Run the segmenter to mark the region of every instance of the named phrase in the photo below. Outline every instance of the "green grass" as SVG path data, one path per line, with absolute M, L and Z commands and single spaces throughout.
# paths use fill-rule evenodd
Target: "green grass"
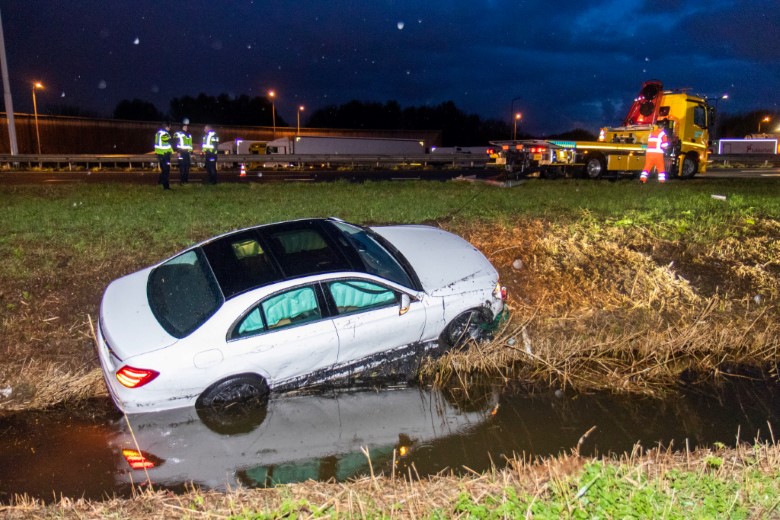
M 255 224 L 296 218 L 334 216 L 358 223 L 416 223 L 449 220 L 466 223 L 477 220 L 496 225 L 510 224 L 516 218 L 540 218 L 563 224 L 575 222 L 587 228 L 640 226 L 650 228 L 657 236 L 668 239 L 707 240 L 733 232 L 734 226 L 749 228 L 759 218 L 780 218 L 780 182 L 767 179 L 734 180 L 704 179 L 643 186 L 634 181 L 598 182 L 575 180 L 546 181 L 532 180 L 510 189 L 476 183 L 411 181 L 407 182 L 234 184 L 174 186 L 173 192 L 163 192 L 157 185 L 105 184 L 80 184 L 41 186 L 0 186 L 3 208 L 0 223 L 0 255 L 7 260 L 0 269 L 0 276 L 24 279 L 35 275 L 35 269 L 52 269 L 56 263 L 54 256 L 81 257 L 96 262 L 122 254 L 138 255 L 140 263 L 151 263 L 212 235 Z M 712 199 L 713 194 L 726 195 L 727 201 Z
M 456 515 L 479 519 L 500 518 L 524 518 L 529 511 L 535 519 L 580 518 L 667 518 L 674 519 L 697 518 L 723 518 L 736 519 L 751 518 L 751 512 L 776 510 L 780 486 L 777 473 L 747 469 L 740 475 L 717 474 L 713 472 L 672 470 L 661 477 L 647 477 L 640 468 L 601 461 L 591 461 L 577 474 L 567 478 L 551 480 L 548 491 L 540 498 L 508 488 L 478 500 L 468 493 L 461 494 L 455 508 Z M 450 517 L 444 512 L 432 516 L 442 518 Z

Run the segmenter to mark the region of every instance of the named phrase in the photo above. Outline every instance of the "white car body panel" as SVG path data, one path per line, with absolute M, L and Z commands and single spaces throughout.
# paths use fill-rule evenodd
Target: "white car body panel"
M 433 296 L 461 293 L 465 291 L 456 284 L 469 281 L 473 284 L 482 277 L 498 278 L 495 270 L 480 251 L 462 238 L 437 228 L 409 225 L 411 226 L 392 226 L 371 228 L 392 243 L 406 258 L 414 268 L 426 292 Z
M 102 300 L 98 344 L 99 356 L 109 390 L 118 408 L 129 413 L 163 410 L 193 405 L 206 388 L 217 382 L 239 374 L 256 374 L 264 378 L 271 389 L 285 391 L 296 387 L 326 382 L 329 376 L 350 377 L 360 370 L 381 367 L 383 355 L 396 360 L 408 354 L 408 349 L 428 349 L 436 343 L 443 329 L 460 313 L 482 307 L 494 317 L 503 310 L 503 301 L 493 293 L 499 276 L 483 255 L 465 240 L 442 230 L 425 226 L 391 226 L 371 228 L 393 244 L 413 267 L 425 292 L 364 272 L 344 271 L 311 275 L 276 282 L 238 294 L 225 302 L 201 325 L 180 340 L 169 334 L 157 321 L 149 306 L 146 287 L 150 274 L 157 265 L 117 279 L 108 286 Z M 258 302 L 282 291 L 342 278 L 373 282 L 409 296 L 411 304 L 407 313 L 401 313 L 400 304 L 360 311 L 351 314 L 327 316 L 325 308 L 321 319 L 240 338 L 228 339 L 229 332 Z M 142 386 L 130 389 L 121 385 L 116 377 L 116 371 L 125 365 L 159 372 L 159 376 Z
M 346 362 L 367 357 L 399 346 L 412 344 L 421 340 L 426 321 L 426 312 L 422 302 L 412 302 L 408 311 L 402 315 L 399 314 L 399 305 L 394 305 L 364 312 L 335 317 L 333 321 L 339 337 L 339 362 Z M 393 328 L 380 325 L 395 322 Z

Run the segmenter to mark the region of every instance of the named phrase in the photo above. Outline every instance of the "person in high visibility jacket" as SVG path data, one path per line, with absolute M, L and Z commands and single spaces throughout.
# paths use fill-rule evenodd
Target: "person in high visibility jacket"
M 170 161 L 173 150 L 171 142 L 170 127 L 169 123 L 165 121 L 155 135 L 154 149 L 157 156 L 160 169 L 160 173 L 158 183 L 162 185 L 164 190 L 169 190 Z
M 219 138 L 215 131 L 207 124 L 204 128 L 204 133 L 202 141 L 202 153 L 204 154 L 205 162 L 205 167 L 207 174 L 209 184 L 217 184 L 217 178 L 216 164 L 217 160 L 217 149 L 219 142 Z
M 655 168 L 658 175 L 658 181 L 663 184 L 666 180 L 665 162 L 664 164 L 665 153 L 669 145 L 669 141 L 665 130 L 666 122 L 661 120 L 658 125 L 654 125 L 649 135 L 648 140 L 644 166 L 640 176 L 640 181 L 646 184 L 650 171 Z
M 192 137 L 188 130 L 188 124 L 185 122 L 180 130 L 174 133 L 174 138 L 176 149 L 179 155 L 179 163 L 180 179 L 181 183 L 187 183 L 188 179 L 191 162 L 192 142 Z

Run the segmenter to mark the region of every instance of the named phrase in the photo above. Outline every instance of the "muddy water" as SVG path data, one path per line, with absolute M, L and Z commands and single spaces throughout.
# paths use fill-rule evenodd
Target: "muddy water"
M 618 398 L 611 396 L 500 395 L 490 392 L 474 397 L 467 406 L 432 390 L 405 389 L 280 398 L 261 409 L 239 410 L 231 415 L 200 413 L 193 409 L 131 416 L 129 422 L 106 402 L 94 403 L 89 414 L 57 412 L 18 415 L 0 420 L 0 502 L 22 493 L 47 501 L 60 496 L 94 498 L 130 494 L 132 484 L 179 489 L 191 481 L 203 487 L 221 489 L 238 484 L 257 487 L 309 479 L 344 480 L 369 473 L 367 449 L 374 472 L 428 475 L 450 469 L 484 470 L 516 454 L 536 456 L 556 454 L 573 448 L 587 430 L 597 427 L 583 442 L 581 452 L 589 455 L 630 451 L 637 441 L 648 448 L 660 443 L 683 449 L 720 442 L 733 446 L 738 439 L 770 438 L 770 428 L 780 433 L 780 385 L 740 383 L 716 392 L 691 391 L 668 401 Z

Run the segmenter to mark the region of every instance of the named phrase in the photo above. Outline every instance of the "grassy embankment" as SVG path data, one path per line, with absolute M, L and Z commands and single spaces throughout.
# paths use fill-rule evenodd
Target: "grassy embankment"
M 465 386 L 485 375 L 583 391 L 598 389 L 653 395 L 672 390 L 682 378 L 716 380 L 719 375 L 749 367 L 777 378 L 780 209 L 780 185 L 772 181 L 699 181 L 641 187 L 631 182 L 530 182 L 513 189 L 454 183 L 389 183 L 310 185 L 191 186 L 167 194 L 152 186 L 0 187 L 4 204 L 0 228 L 0 356 L 0 389 L 10 389 L 10 397 L 0 396 L 0 412 L 44 407 L 105 393 L 92 348 L 88 316 L 95 317 L 102 290 L 111 279 L 158 260 L 195 241 L 237 227 L 289 218 L 334 215 L 359 223 L 426 222 L 457 232 L 476 244 L 499 269 L 510 290 L 513 317 L 493 343 L 450 356 L 430 366 L 424 377 L 440 382 L 459 381 Z M 338 516 L 430 518 L 534 516 L 538 518 L 602 516 L 764 518 L 778 516 L 780 450 L 775 443 L 710 452 L 668 454 L 660 451 L 606 462 L 566 455 L 537 463 L 516 462 L 492 474 L 461 478 L 443 476 L 420 482 L 382 477 L 343 484 L 305 483 L 271 489 L 228 493 L 144 494 L 131 501 L 71 502 L 45 507 L 22 500 L 0 512 L 9 517 L 201 517 L 234 515 L 239 518 Z M 712 194 L 726 195 L 727 201 L 712 199 Z
M 768 180 L 701 180 L 642 186 L 635 182 L 532 181 L 512 189 L 465 183 L 364 183 L 186 186 L 165 194 L 155 186 L 108 185 L 0 186 L 4 205 L 0 228 L 0 356 L 0 389 L 10 389 L 10 397 L 0 396 L 0 411 L 43 407 L 105 393 L 90 338 L 89 317 L 96 318 L 101 292 L 112 279 L 164 258 L 183 247 L 214 234 L 249 225 L 292 218 L 333 215 L 359 223 L 431 223 L 461 234 L 481 249 L 496 266 L 509 290 L 513 317 L 493 343 L 452 355 L 429 367 L 423 377 L 443 383 L 486 375 L 581 391 L 601 389 L 655 395 L 671 389 L 682 379 L 709 379 L 748 367 L 777 377 L 780 276 L 780 183 Z M 710 197 L 715 194 L 727 196 L 725 201 Z

